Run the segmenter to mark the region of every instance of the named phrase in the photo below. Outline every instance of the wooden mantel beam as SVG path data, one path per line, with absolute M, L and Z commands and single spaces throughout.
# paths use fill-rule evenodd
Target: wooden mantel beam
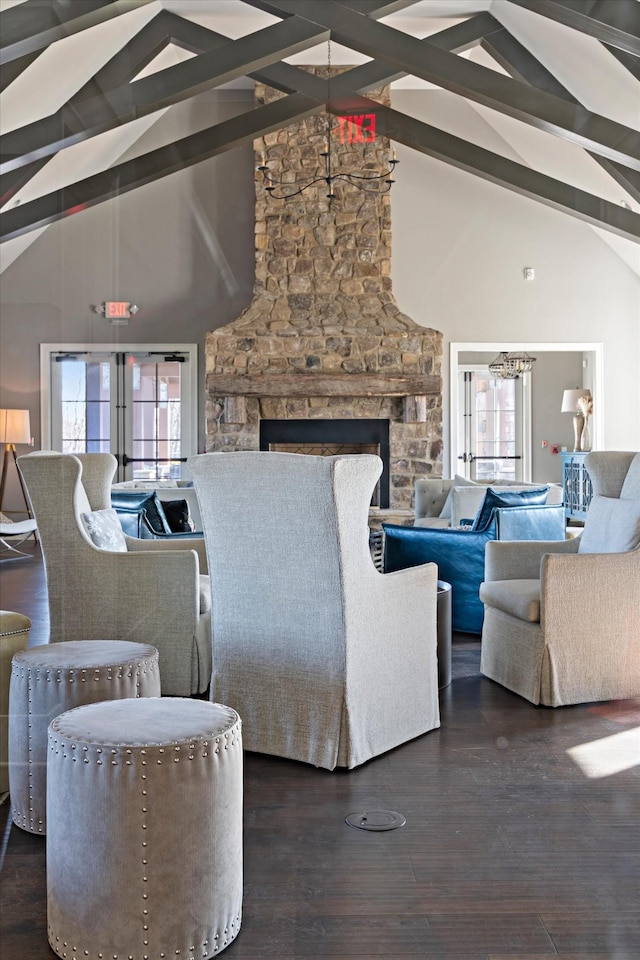
M 207 376 L 206 384 L 208 397 L 228 397 L 235 396 L 258 397 L 298 397 L 343 396 L 347 397 L 378 396 L 419 396 L 440 395 L 442 387 L 441 377 L 436 375 L 334 374 L 264 374 L 252 376 L 213 373 Z

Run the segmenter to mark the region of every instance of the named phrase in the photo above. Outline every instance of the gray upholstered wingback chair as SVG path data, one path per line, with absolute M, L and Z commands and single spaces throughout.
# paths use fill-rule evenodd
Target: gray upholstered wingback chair
M 203 541 L 178 538 L 174 540 L 140 540 L 124 536 L 126 552 L 112 552 L 95 546 L 85 528 L 81 515 L 110 508 L 111 483 L 117 463 L 111 454 L 68 455 L 33 453 L 17 459 L 38 525 L 47 580 L 51 642 L 70 640 L 127 640 L 150 643 L 159 650 L 162 694 L 186 696 L 207 691 L 211 670 L 210 613 L 210 588 Z
M 329 769 L 354 766 L 439 726 L 436 641 L 437 570 L 433 563 L 383 576 L 374 566 L 369 549 L 368 508 L 383 463 L 373 455 L 326 457 L 264 452 L 203 453 L 188 462 L 197 491 L 214 590 L 212 595 L 213 669 L 211 698 L 235 708 L 243 720 L 243 739 L 247 750 L 286 757 Z
M 485 581 L 479 591 L 485 607 L 481 654 L 481 673 L 535 703 L 553 706 L 640 696 L 640 452 L 592 452 L 584 460 L 595 491 L 581 536 L 562 542 L 493 542 L 486 545 Z

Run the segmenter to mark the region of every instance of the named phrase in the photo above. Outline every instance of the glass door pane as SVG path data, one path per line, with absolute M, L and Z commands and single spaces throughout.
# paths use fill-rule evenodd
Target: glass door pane
M 472 463 L 472 476 L 477 480 L 516 479 L 516 458 L 518 454 L 516 432 L 516 380 L 495 380 L 490 376 L 475 375 L 475 432 L 474 443 L 475 457 Z
M 53 357 L 51 383 L 53 400 L 59 412 L 52 425 L 52 448 L 64 453 L 110 452 L 115 431 L 113 399 L 115 394 L 115 367 L 112 356 L 79 355 L 60 355 Z
M 524 378 L 497 380 L 491 377 L 486 367 L 461 367 L 459 373 L 459 403 L 458 446 L 463 452 L 458 456 L 461 462 L 460 473 L 471 479 L 481 481 L 522 480 L 524 475 L 523 441 L 524 393 Z
M 139 357 L 127 355 L 125 365 L 127 373 L 126 396 L 130 410 L 131 440 L 127 445 L 130 449 L 126 461 L 131 470 L 131 479 L 180 479 L 182 470 L 183 404 L 182 373 L 185 361 L 174 357 L 169 358 Z

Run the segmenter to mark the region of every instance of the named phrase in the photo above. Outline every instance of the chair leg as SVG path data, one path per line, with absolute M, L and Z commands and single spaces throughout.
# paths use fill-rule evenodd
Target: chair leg
M 19 550 L 5 539 L 6 538 L 0 535 L 0 543 L 8 552 L 17 555 L 3 558 L 2 562 L 7 562 L 11 560 L 15 560 L 29 558 L 33 555 Z M 18 544 L 22 544 L 32 533 L 27 533 L 18 540 Z

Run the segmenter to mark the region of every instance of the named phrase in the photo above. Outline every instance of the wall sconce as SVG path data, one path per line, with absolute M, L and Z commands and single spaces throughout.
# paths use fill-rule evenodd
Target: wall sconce
M 561 412 L 573 413 L 574 439 L 574 452 L 591 450 L 589 427 L 589 420 L 593 406 L 591 391 L 585 388 L 564 389 L 561 408 Z

